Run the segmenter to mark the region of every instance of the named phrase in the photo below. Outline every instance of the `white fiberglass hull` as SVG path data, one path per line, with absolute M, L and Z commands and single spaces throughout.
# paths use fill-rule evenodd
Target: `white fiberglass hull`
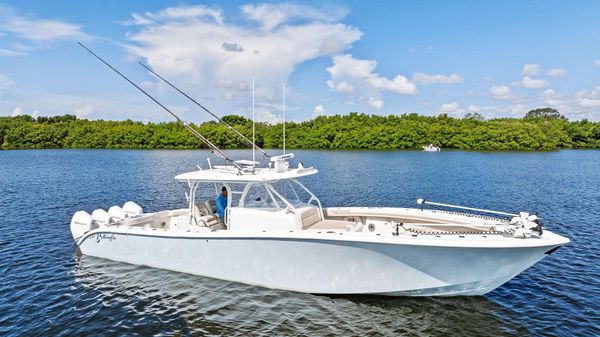
M 199 233 L 171 233 L 167 231 L 133 228 L 102 228 L 88 233 L 78 243 L 83 254 L 119 261 L 272 288 L 317 294 L 373 294 L 397 296 L 429 296 L 482 295 L 503 284 L 543 258 L 552 249 L 569 241 L 548 231 L 538 240 L 516 240 L 510 245 L 494 247 L 494 243 L 483 245 L 474 242 L 472 246 L 441 241 L 430 243 L 431 239 L 393 237 L 370 240 L 337 233 L 265 233 L 261 236 L 223 231 Z

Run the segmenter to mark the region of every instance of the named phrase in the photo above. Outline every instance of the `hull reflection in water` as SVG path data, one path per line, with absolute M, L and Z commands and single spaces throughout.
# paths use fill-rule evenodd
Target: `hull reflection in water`
M 385 298 L 369 296 L 320 296 L 276 290 L 192 275 L 110 261 L 82 255 L 74 272 L 75 279 L 87 290 L 90 310 L 97 306 L 107 307 L 108 312 L 123 308 L 134 312 L 136 321 L 155 321 L 157 316 L 161 318 L 160 332 L 172 329 L 190 333 L 212 333 L 241 336 L 251 334 L 291 334 L 301 332 L 308 335 L 351 334 L 361 331 L 376 334 L 476 335 L 503 336 L 508 332 L 527 334 L 526 328 L 510 322 L 513 313 L 485 297 L 439 298 Z M 332 317 L 336 323 L 331 325 Z

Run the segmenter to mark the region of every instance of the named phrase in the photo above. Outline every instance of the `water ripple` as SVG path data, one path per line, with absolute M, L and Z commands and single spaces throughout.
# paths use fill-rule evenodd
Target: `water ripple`
M 69 220 L 74 210 L 104 208 L 130 200 L 138 201 L 148 211 L 182 207 L 185 188 L 173 181 L 173 176 L 204 162 L 205 151 L 161 151 L 46 150 L 42 151 L 0 151 L 0 280 L 0 335 L 107 335 L 217 335 L 221 336 L 274 335 L 308 336 L 321 335 L 412 335 L 416 336 L 483 335 L 487 336 L 600 335 L 600 245 L 595 238 L 600 225 L 599 151 L 565 151 L 546 153 L 497 153 L 441 152 L 433 155 L 416 152 L 355 152 L 297 151 L 305 164 L 319 164 L 320 175 L 305 178 L 306 185 L 314 191 L 326 206 L 354 205 L 411 206 L 417 197 L 504 210 L 536 210 L 550 229 L 570 237 L 573 242 L 485 297 L 451 298 L 393 298 L 350 296 L 319 296 L 275 290 L 79 256 L 69 232 Z M 101 166 L 97 163 L 115 163 L 119 165 Z M 240 151 L 234 152 L 235 157 L 245 155 Z

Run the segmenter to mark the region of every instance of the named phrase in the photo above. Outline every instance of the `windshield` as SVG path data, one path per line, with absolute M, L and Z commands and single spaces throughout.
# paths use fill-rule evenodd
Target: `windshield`
M 309 193 L 296 182 L 292 180 L 281 180 L 270 184 L 283 198 L 284 198 L 295 208 L 310 206 L 310 201 L 313 196 Z
M 276 197 L 271 191 L 269 191 L 264 183 L 258 184 L 250 184 L 246 190 L 244 198 L 240 202 L 239 206 L 247 208 L 279 208 L 286 206 L 284 202 Z

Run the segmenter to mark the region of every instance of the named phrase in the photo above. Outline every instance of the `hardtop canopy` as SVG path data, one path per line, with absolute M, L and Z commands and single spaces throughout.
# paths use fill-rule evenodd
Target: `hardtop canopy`
M 285 179 L 292 179 L 312 175 L 319 172 L 315 167 L 289 169 L 283 172 L 277 172 L 272 168 L 255 168 L 253 172 L 251 169 L 244 171 L 240 171 L 233 167 L 228 167 L 222 166 L 220 167 L 215 167 L 211 169 L 194 171 L 177 175 L 174 179 L 184 182 L 273 182 Z

